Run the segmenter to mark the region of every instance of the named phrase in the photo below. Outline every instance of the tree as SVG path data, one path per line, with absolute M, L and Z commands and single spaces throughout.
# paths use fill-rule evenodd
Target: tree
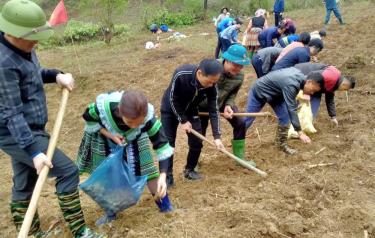
M 124 12 L 128 2 L 127 0 L 85 0 L 81 2 L 83 3 L 84 7 L 88 7 L 91 9 L 95 9 L 95 11 L 93 11 L 93 17 L 95 18 L 101 23 L 102 27 L 102 31 L 104 38 L 107 43 L 109 43 L 113 35 L 114 31 L 114 27 L 113 16 L 115 12 Z
M 208 4 L 208 0 L 204 0 L 204 15 L 205 19 L 207 16 Z

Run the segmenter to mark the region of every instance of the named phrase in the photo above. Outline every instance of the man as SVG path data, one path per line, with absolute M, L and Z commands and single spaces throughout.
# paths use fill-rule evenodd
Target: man
M 274 40 L 276 40 L 278 41 L 283 34 L 285 30 L 285 26 L 282 22 L 278 27 L 270 27 L 266 29 L 265 30 L 264 28 L 260 34 L 259 33 L 258 40 L 260 44 L 260 48 L 265 48 L 274 46 L 275 44 Z
M 274 8 L 273 12 L 274 10 L 275 22 L 275 26 L 278 27 L 280 23 L 280 22 L 282 19 L 282 15 L 284 11 L 284 0 L 275 0 L 274 4 Z
M 292 67 L 271 72 L 257 80 L 252 87 L 249 92 L 247 107 L 247 112 L 260 112 L 266 103 L 269 103 L 278 117 L 279 123 L 275 140 L 275 144 L 283 151 L 287 154 L 295 154 L 297 151 L 291 148 L 287 145 L 287 138 L 290 120 L 295 129 L 298 133 L 299 137 L 303 142 L 307 143 L 311 142 L 310 138 L 302 131 L 297 112 L 297 107 L 296 97 L 301 89 L 306 95 L 311 95 L 321 90 L 324 84 L 322 79 L 313 73 L 306 76 L 298 69 Z M 255 118 L 251 117 L 246 119 L 246 128 L 250 127 Z
M 308 44 L 308 46 L 300 47 L 293 49 L 282 57 L 281 59 L 277 61 L 275 65 L 272 67 L 272 71 L 273 71 L 285 68 L 292 67 L 297 64 L 302 63 L 309 62 L 312 55 L 312 57 L 313 57 L 317 55 L 323 48 L 323 42 L 319 39 L 312 39 Z M 281 57 L 279 56 L 278 60 Z
M 244 78 L 244 74 L 242 71 L 243 67 L 250 64 L 250 60 L 247 56 L 246 48 L 238 43 L 230 47 L 223 55 L 223 60 L 218 61 L 223 65 L 224 70 L 217 84 L 219 94 L 218 99 L 218 106 L 220 111 L 224 113 L 224 117 L 226 118 L 233 128 L 233 135 L 232 146 L 233 154 L 241 159 L 245 159 L 245 137 L 246 133 L 245 120 L 242 118 L 233 116 L 233 113 L 239 112 L 235 103 L 235 99 L 243 83 Z M 200 116 L 203 134 L 205 134 L 208 126 L 208 116 Z M 206 113 L 208 109 L 207 100 L 206 100 L 200 104 L 199 110 Z M 247 161 L 254 166 L 256 165 L 253 161 Z
M 355 78 L 348 76 L 343 76 L 339 70 L 335 67 L 331 65 L 324 64 L 318 63 L 309 63 L 304 63 L 295 65 L 294 67 L 300 70 L 303 74 L 307 75 L 314 72 L 318 73 L 324 81 L 324 88 L 320 91 L 312 95 L 310 100 L 313 117 L 316 118 L 320 105 L 321 97 L 324 92 L 325 96 L 325 100 L 328 114 L 330 117 L 332 122 L 338 127 L 338 121 L 336 117 L 336 108 L 334 100 L 334 91 L 346 91 L 355 87 Z
M 257 75 L 257 79 L 263 76 L 269 72 L 275 63 L 276 60 L 282 50 L 282 48 L 274 47 L 268 47 L 258 51 L 253 57 L 251 62 L 254 69 Z
M 10 0 L 3 6 L 0 17 L 0 51 L 1 55 L 0 62 L 0 148 L 11 157 L 13 172 L 13 184 L 10 208 L 14 223 L 19 231 L 23 221 L 39 174 L 44 166 L 50 167 L 49 177 L 56 177 L 56 192 L 63 215 L 74 237 L 105 237 L 90 230 L 86 225 L 80 203 L 79 194 L 77 188 L 79 181 L 78 169 L 70 159 L 60 150 L 56 148 L 51 164 L 45 154 L 49 143 L 49 136 L 45 129 L 47 121 L 47 108 L 46 99 L 42 83 L 55 83 L 71 91 L 74 86 L 74 80 L 71 74 L 65 74 L 57 70 L 50 70 L 41 68 L 34 50 L 35 45 L 41 40 L 49 38 L 53 33 L 46 21 L 46 17 L 42 9 L 36 4 L 28 0 Z M 33 219 L 29 234 L 39 238 L 44 234 L 40 227 L 38 212 Z
M 230 26 L 224 30 L 220 33 L 221 48 L 221 52 L 224 53 L 225 53 L 232 44 L 239 43 L 238 38 L 238 32 L 240 29 L 243 23 L 240 19 L 238 19 L 232 24 L 234 25 Z
M 227 28 L 232 25 L 233 21 L 235 21 L 236 20 L 232 18 L 228 16 L 228 17 L 225 18 L 217 25 L 216 30 L 218 36 L 218 40 L 217 45 L 215 51 L 215 59 L 218 59 L 220 54 L 221 48 L 220 33 Z
M 341 25 L 342 25 L 346 24 L 344 23 L 342 17 L 340 13 L 340 11 L 337 5 L 338 0 L 323 0 L 323 4 L 325 4 L 326 8 L 326 14 L 325 21 L 324 23 L 326 27 L 328 24 L 330 19 L 331 11 L 333 11 L 336 17 L 339 21 Z
M 217 100 L 218 94 L 216 84 L 220 77 L 224 67 L 216 60 L 204 59 L 197 65 L 183 65 L 176 69 L 174 73 L 170 84 L 164 93 L 161 104 L 161 118 L 162 124 L 170 145 L 175 148 L 176 133 L 178 125 L 181 124 L 181 129 L 186 132 L 188 137 L 189 151 L 187 157 L 187 163 L 183 173 L 185 178 L 191 180 L 198 180 L 202 179 L 202 175 L 195 170 L 200 154 L 202 146 L 202 141 L 190 133 L 191 129 L 202 132 L 201 122 L 198 115 L 198 106 L 203 100 L 207 98 L 208 110 L 215 144 L 220 149 L 224 149 L 221 139 L 221 135 L 219 122 Z M 170 188 L 174 183 L 173 174 L 173 158 L 171 156 L 167 176 L 167 182 Z

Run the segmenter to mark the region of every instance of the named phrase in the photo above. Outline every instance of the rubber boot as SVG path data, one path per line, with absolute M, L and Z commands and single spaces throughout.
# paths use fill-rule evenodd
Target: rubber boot
M 254 167 L 256 167 L 256 163 L 252 160 L 245 160 L 245 139 L 241 139 L 243 140 L 232 140 L 232 146 L 233 154 L 242 160 L 246 162 Z
M 162 199 L 158 200 L 155 201 L 155 202 L 157 205 L 160 211 L 160 212 L 165 213 L 167 213 L 173 211 L 173 207 L 169 199 L 169 197 L 167 193 Z
M 289 126 L 284 126 L 278 125 L 275 138 L 275 145 L 286 154 L 292 155 L 297 153 L 297 151 L 288 146 L 287 141 Z
M 10 208 L 14 223 L 17 231 L 20 231 L 23 222 L 30 202 L 30 200 L 27 200 L 23 201 L 12 201 L 10 204 Z M 28 236 L 32 236 L 36 238 L 40 238 L 45 236 L 45 233 L 41 230 L 40 226 L 40 222 L 38 212 L 36 212 L 33 218 L 31 226 L 29 230 Z

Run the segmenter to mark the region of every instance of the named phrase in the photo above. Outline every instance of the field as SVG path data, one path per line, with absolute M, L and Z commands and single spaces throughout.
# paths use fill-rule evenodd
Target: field
M 318 130 L 310 146 L 295 140 L 289 143 L 300 152 L 295 156 L 286 156 L 274 147 L 273 142 L 277 121 L 270 119 L 257 119 L 247 136 L 247 157 L 255 160 L 259 168 L 268 172 L 270 176 L 265 179 L 237 165 L 231 160 L 205 145 L 198 169 L 206 176 L 203 182 L 192 182 L 184 180 L 181 174 L 186 161 L 187 149 L 186 136 L 180 132 L 176 144 L 175 167 L 176 187 L 170 190 L 170 196 L 176 210 L 170 214 L 159 213 L 150 194 L 146 190 L 139 204 L 121 213 L 118 220 L 100 230 L 112 237 L 252 237 L 355 238 L 364 237 L 364 230 L 368 232 L 368 237 L 375 237 L 375 88 L 375 20 L 373 16 L 374 3 L 363 2 L 343 6 L 342 12 L 346 25 L 341 27 L 333 16 L 329 27 L 324 49 L 319 56 L 319 61 L 335 65 L 345 73 L 349 73 L 358 79 L 356 89 L 348 93 L 336 93 L 336 100 L 339 128 L 332 127 L 323 102 L 315 125 Z M 174 69 L 183 63 L 197 63 L 204 58 L 213 56 L 216 39 L 214 28 L 209 22 L 192 27 L 176 29 L 191 37 L 184 40 L 171 42 L 163 41 L 160 49 L 149 51 L 144 50 L 144 42 L 156 39 L 148 33 L 140 33 L 126 40 L 117 38 L 108 46 L 101 42 L 38 51 L 43 66 L 61 69 L 76 75 L 77 87 L 70 97 L 58 145 L 74 160 L 81 140 L 84 124 L 81 115 L 88 103 L 94 101 L 97 94 L 110 90 L 139 89 L 145 92 L 154 106 L 159 109 L 162 94 L 169 83 Z M 9 157 L 1 153 L 0 165 L 2 172 L 0 179 L 0 237 L 16 237 L 8 206 L 12 183 L 12 171 Z M 62 218 L 54 191 L 53 180 L 46 184 L 39 203 L 39 210 L 43 228 L 47 229 L 51 223 Z M 296 11 L 287 14 L 298 21 L 297 31 L 313 31 L 321 28 L 325 10 L 319 8 Z M 46 86 L 50 120 L 48 130 L 52 128 L 61 94 L 56 85 Z M 82 194 L 83 207 L 88 224 L 93 228 L 95 221 L 104 213 L 86 195 Z M 246 67 L 246 79 L 236 103 L 243 109 L 246 105 L 247 92 L 255 78 L 253 67 Z M 230 125 L 223 120 L 223 140 L 229 150 L 232 133 Z M 60 224 L 62 232 L 55 237 L 69 237 L 67 229 Z M 334 165 L 310 168 L 309 164 L 334 163 Z M 273 111 L 267 106 L 265 111 Z M 207 136 L 212 139 L 210 131 Z

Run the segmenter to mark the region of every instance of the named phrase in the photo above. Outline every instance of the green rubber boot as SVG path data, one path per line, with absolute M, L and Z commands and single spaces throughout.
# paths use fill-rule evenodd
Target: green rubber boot
M 232 146 L 233 154 L 242 160 L 246 162 L 254 167 L 256 167 L 256 163 L 252 160 L 245 160 L 245 139 L 241 139 L 243 140 L 232 140 Z

